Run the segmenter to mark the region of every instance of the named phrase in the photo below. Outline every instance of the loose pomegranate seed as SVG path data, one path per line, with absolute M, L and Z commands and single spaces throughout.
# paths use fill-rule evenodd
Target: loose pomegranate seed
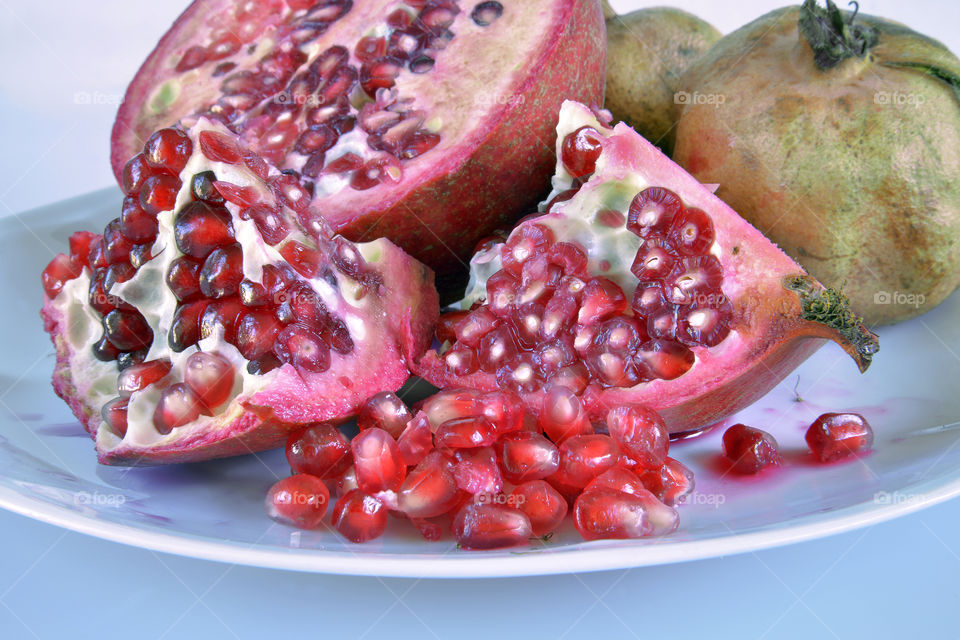
M 105 334 L 112 344 L 122 351 L 132 351 L 147 347 L 152 343 L 153 333 L 143 316 L 139 312 L 116 309 L 107 314 L 103 320 Z
M 500 466 L 503 476 L 509 481 L 516 484 L 546 478 L 558 470 L 560 460 L 558 447 L 540 434 L 527 431 L 520 431 L 503 435 L 497 443 L 497 449 Z
M 180 179 L 171 175 L 155 175 L 146 179 L 139 193 L 139 202 L 141 207 L 147 214 L 154 215 L 172 209 L 175 205 L 177 194 L 182 185 Z
M 200 332 L 201 318 L 204 314 L 209 302 L 204 300 L 179 305 L 174 314 L 168 336 L 168 344 L 173 351 L 178 353 L 198 342 L 200 338 Z
M 685 208 L 676 216 L 671 225 L 667 236 L 680 254 L 691 256 L 697 256 L 708 252 L 715 241 L 715 231 L 711 218 L 703 211 L 696 208 Z
M 59 253 L 54 258 L 42 272 L 41 277 L 43 287 L 46 294 L 51 300 L 57 297 L 63 286 L 68 281 L 77 278 L 82 274 L 82 268 L 76 261 L 64 254 Z
M 190 386 L 203 404 L 209 411 L 213 411 L 225 403 L 231 396 L 235 382 L 235 373 L 233 364 L 221 355 L 209 352 L 196 352 L 187 358 L 184 376 L 186 384 Z
M 460 449 L 455 452 L 456 463 L 454 471 L 457 488 L 472 495 L 485 494 L 494 495 L 500 493 L 503 487 L 503 480 L 497 464 L 496 455 L 492 447 L 487 446 L 473 449 Z
M 543 404 L 538 423 L 547 437 L 557 443 L 562 443 L 571 437 L 584 435 L 592 433 L 592 427 L 586 412 L 579 398 L 573 391 L 564 386 L 553 386 L 544 397 Z
M 413 416 L 405 403 L 394 392 L 380 392 L 369 399 L 361 406 L 357 418 L 358 427 L 362 430 L 377 427 L 383 429 L 393 437 L 398 439 Z
M 372 494 L 382 491 L 397 491 L 406 476 L 406 467 L 400 457 L 399 449 L 394 439 L 385 430 L 374 427 L 363 431 L 353 438 L 351 444 L 358 483 L 361 489 Z
M 693 365 L 696 358 L 693 352 L 684 345 L 671 341 L 653 339 L 640 346 L 636 355 L 635 362 L 638 366 L 650 372 L 651 376 L 667 380 L 671 380 L 679 377 L 688 371 Z
M 532 480 L 519 485 L 514 488 L 510 495 L 509 502 L 527 515 L 531 524 L 531 528 L 533 535 L 541 537 L 557 530 L 561 524 L 568 510 L 567 500 L 549 484 L 542 480 Z
M 498 435 L 519 431 L 527 428 L 527 423 L 532 417 L 528 412 L 522 399 L 517 395 L 504 391 L 491 391 L 480 396 L 479 401 L 481 408 L 480 413 L 491 421 Z
M 156 237 L 158 225 L 155 215 L 151 215 L 145 212 L 140 205 L 139 198 L 127 195 L 124 199 L 121 215 L 121 230 L 124 236 L 133 242 L 144 242 Z
M 179 174 L 184 168 L 192 153 L 193 145 L 188 135 L 179 129 L 171 128 L 166 128 L 155 132 L 149 137 L 144 146 L 144 158 L 149 165 L 158 169 L 162 168 L 172 174 Z
M 103 406 L 101 410 L 101 417 L 111 431 L 121 438 L 125 437 L 127 430 L 127 415 L 129 399 L 124 397 L 120 397 L 107 402 Z
M 727 429 L 723 436 L 722 443 L 724 456 L 730 461 L 732 470 L 744 474 L 754 474 L 768 466 L 781 464 L 781 457 L 778 450 L 778 444 L 772 435 L 764 431 L 749 427 L 743 424 L 736 424 Z
M 468 375 L 476 371 L 478 367 L 476 353 L 467 347 L 459 345 L 453 345 L 455 346 L 444 355 L 444 361 L 446 366 L 454 375 L 463 376 Z
M 691 470 L 677 460 L 667 457 L 662 468 L 643 471 L 639 476 L 646 488 L 668 506 L 674 506 L 681 503 L 695 488 L 694 474 Z
M 339 533 L 352 542 L 361 543 L 378 538 L 384 533 L 387 524 L 388 510 L 382 502 L 358 489 L 354 489 L 341 497 L 335 504 L 333 514 L 333 524 Z
M 554 235 L 551 229 L 541 224 L 525 224 L 520 226 L 512 232 L 501 250 L 503 269 L 513 276 L 518 278 L 522 276 L 523 263 L 534 256 L 544 253 L 550 245 L 554 244 Z M 489 279 L 488 281 L 488 294 L 489 292 Z
M 187 424 L 197 419 L 206 410 L 198 396 L 187 384 L 177 383 L 164 390 L 160 397 L 153 416 L 153 424 L 158 432 L 165 435 L 170 433 L 173 429 Z
M 870 448 L 872 446 L 874 437 L 872 428 L 863 416 L 853 413 L 825 413 L 818 417 L 806 432 L 805 439 L 810 449 L 820 462 L 827 463 Z
M 307 473 L 323 479 L 333 479 L 342 476 L 352 464 L 352 454 L 350 444 L 346 438 L 335 426 L 325 423 L 317 423 L 299 430 L 290 435 L 286 444 L 286 457 L 294 473 Z
M 434 451 L 429 454 L 415 467 L 409 472 L 398 492 L 398 509 L 409 517 L 426 518 L 438 516 L 448 512 L 458 501 L 457 484 L 454 474 L 454 464 L 441 453 Z
M 573 486 L 580 487 L 586 486 L 591 480 L 616 464 L 619 456 L 616 442 L 609 436 L 601 434 L 579 435 L 568 438 L 560 445 L 560 470 L 567 482 Z
M 627 405 L 614 408 L 607 413 L 606 422 L 610 435 L 629 456 L 641 466 L 648 469 L 654 469 L 662 466 L 667 456 L 669 444 L 669 433 L 662 417 L 656 412 L 640 405 Z
M 589 325 L 622 313 L 627 308 L 627 301 L 622 289 L 610 279 L 602 277 L 598 277 L 587 281 L 583 291 L 583 301 L 578 316 L 578 323 L 582 325 Z
M 217 162 L 223 162 L 231 164 L 235 164 L 240 161 L 241 156 L 234 139 L 229 136 L 213 131 L 202 131 L 199 135 L 199 140 L 201 151 L 208 159 Z
M 669 231 L 675 217 L 683 211 L 684 207 L 678 196 L 670 190 L 659 187 L 648 187 L 636 195 L 629 206 L 627 221 L 627 229 L 639 236 L 645 238 L 652 235 L 666 235 Z
M 527 544 L 533 533 L 531 523 L 527 515 L 518 509 L 506 505 L 485 503 L 484 504 L 470 503 L 460 510 L 453 522 L 453 533 L 460 547 L 468 549 L 493 549 Z
M 334 483 L 335 493 L 339 499 L 354 489 L 358 489 L 355 468 L 351 465 L 342 475 L 338 477 Z
M 603 137 L 594 127 L 584 126 L 569 134 L 563 140 L 561 147 L 561 157 L 563 165 L 573 178 L 588 176 L 594 172 L 597 160 L 603 150 Z
M 132 366 L 126 369 L 118 375 L 117 386 L 118 393 L 121 398 L 127 398 L 135 392 L 143 389 L 157 382 L 163 378 L 170 372 L 171 364 L 168 359 L 158 359 Z
M 434 447 L 433 436 L 426 413 L 420 411 L 408 424 L 397 440 L 398 447 L 403 464 L 410 466 L 418 464 Z
M 426 399 L 421 407 L 434 431 L 442 424 L 450 420 L 465 416 L 480 416 L 483 412 L 483 394 L 475 389 L 455 389 L 438 393 Z
M 329 491 L 321 479 L 307 474 L 297 474 L 274 483 L 268 492 L 265 503 L 268 515 L 277 522 L 302 529 L 314 529 L 320 525 L 329 505 Z
M 646 502 L 638 496 L 607 488 L 599 488 L 583 493 L 576 499 L 573 510 L 575 527 L 585 540 L 608 539 L 622 539 L 639 538 L 650 534 L 653 528 L 648 519 Z
M 174 221 L 174 231 L 177 247 L 183 253 L 200 260 L 204 259 L 216 248 L 234 243 L 234 233 L 230 215 L 225 208 L 213 206 L 205 202 L 194 201 L 184 206 L 176 215 Z
M 495 426 L 487 417 L 475 415 L 468 415 L 447 420 L 438 427 L 435 434 L 437 446 L 447 447 L 452 449 L 480 447 L 493 444 L 497 438 L 497 431 Z
M 620 467 L 613 467 L 591 480 L 584 489 L 584 492 L 592 491 L 602 489 L 607 489 L 630 494 L 637 495 L 649 492 L 641 480 L 635 473 Z

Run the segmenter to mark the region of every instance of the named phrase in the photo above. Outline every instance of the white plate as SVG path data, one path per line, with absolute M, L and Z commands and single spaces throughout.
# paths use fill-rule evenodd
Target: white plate
M 531 575 L 609 569 L 683 561 L 760 549 L 824 536 L 888 519 L 960 494 L 959 395 L 960 361 L 960 296 L 956 295 L 938 309 L 918 319 L 880 331 L 881 350 L 868 374 L 861 376 L 840 348 L 829 344 L 757 404 L 731 419 L 773 431 L 781 444 L 787 465 L 753 479 L 724 476 L 718 463 L 721 429 L 673 445 L 671 454 L 695 469 L 698 489 L 681 511 L 681 528 L 676 534 L 660 540 L 579 542 L 570 524 L 547 544 L 517 551 L 473 552 L 457 550 L 452 541 L 424 542 L 407 523 L 395 521 L 381 540 L 361 545 L 348 544 L 332 531 L 300 532 L 269 522 L 261 506 L 268 485 L 288 472 L 282 451 L 191 465 L 138 469 L 103 467 L 96 463 L 91 441 L 49 386 L 54 354 L 37 315 L 42 299 L 39 274 L 54 252 L 63 250 L 71 230 L 100 228 L 119 211 L 120 193 L 111 188 L 0 221 L 0 273 L 4 274 L 0 331 L 5 341 L 0 373 L 0 506 L 47 522 L 114 541 L 171 553 L 236 563 L 307 571 L 364 575 L 454 577 Z M 815 464 L 802 441 L 805 428 L 818 414 L 831 410 L 856 410 L 866 415 L 876 430 L 875 450 L 864 457 L 824 466 Z

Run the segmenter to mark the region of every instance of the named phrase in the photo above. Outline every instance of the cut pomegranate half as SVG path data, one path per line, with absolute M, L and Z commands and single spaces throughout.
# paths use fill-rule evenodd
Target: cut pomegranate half
M 134 157 L 124 168 L 124 216 L 109 223 L 101 237 L 80 232 L 72 237 L 70 255 L 58 254 L 44 272 L 45 303 L 42 314 L 58 354 L 53 385 L 94 438 L 101 463 L 130 465 L 190 461 L 247 453 L 281 445 L 295 429 L 314 422 L 341 422 L 354 415 L 370 395 L 399 388 L 409 375 L 408 364 L 427 347 L 439 309 L 431 271 L 385 239 L 354 245 L 322 226 L 308 231 L 301 227 L 291 207 L 300 206 L 283 174 L 252 153 L 221 125 L 202 118 L 191 130 L 163 129 L 149 138 L 143 153 Z M 128 228 L 133 218 L 151 221 Z
M 200 114 L 221 121 L 252 149 L 281 169 L 293 170 L 316 208 L 295 208 L 308 228 L 318 210 L 337 231 L 354 240 L 385 235 L 442 274 L 459 275 L 478 239 L 511 222 L 536 202 L 551 172 L 552 154 L 541 142 L 551 136 L 559 106 L 565 97 L 600 104 L 603 96 L 605 60 L 604 22 L 596 0 L 503 0 L 499 2 L 462 2 L 455 0 L 327 0 L 312 3 L 287 0 L 196 0 L 185 10 L 144 63 L 125 94 L 112 134 L 112 165 L 119 181 L 125 164 L 151 132 L 179 121 L 188 127 Z
M 878 348 L 877 338 L 848 309 L 845 297 L 822 286 L 707 189 L 623 123 L 610 129 L 587 106 L 567 101 L 561 111 L 557 145 L 558 163 L 550 201 L 541 215 L 527 217 L 503 242 L 486 246 L 471 261 L 471 284 L 460 308 L 470 313 L 445 321 L 441 350 L 427 352 L 414 371 L 440 388 L 470 387 L 482 390 L 501 388 L 521 395 L 531 410 L 550 417 L 557 412 L 558 386 L 579 397 L 591 420 L 603 419 L 610 408 L 628 404 L 643 404 L 662 414 L 672 434 L 712 425 L 758 399 L 829 339 L 841 344 L 864 372 Z M 591 144 L 570 143 L 571 137 L 589 139 Z

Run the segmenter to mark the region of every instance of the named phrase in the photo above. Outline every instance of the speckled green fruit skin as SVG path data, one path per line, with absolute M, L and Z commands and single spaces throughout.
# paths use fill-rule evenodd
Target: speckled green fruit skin
M 854 308 L 870 325 L 897 323 L 939 305 L 960 283 L 960 100 L 946 83 L 919 71 L 888 66 L 905 62 L 932 64 L 958 75 L 960 61 L 941 44 L 893 22 L 860 14 L 856 19 L 878 30 L 879 42 L 865 58 L 849 58 L 825 72 L 816 67 L 809 43 L 797 33 L 798 9 L 793 7 L 773 11 L 723 38 L 683 75 L 681 90 L 704 97 L 683 107 L 678 122 L 674 159 L 702 182 L 720 184 L 717 194 L 827 286 L 843 288 Z
M 606 106 L 617 120 L 624 121 L 670 156 L 673 147 L 676 104 L 675 97 L 682 73 L 721 37 L 720 32 L 700 18 L 675 8 L 658 7 L 638 10 L 622 16 L 608 17 L 607 22 L 607 57 Z

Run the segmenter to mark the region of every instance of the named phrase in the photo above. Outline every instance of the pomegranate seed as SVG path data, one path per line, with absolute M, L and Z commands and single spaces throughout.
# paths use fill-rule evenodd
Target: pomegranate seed
M 651 533 L 652 527 L 648 520 L 646 502 L 638 496 L 607 488 L 599 488 L 582 494 L 576 499 L 573 510 L 575 526 L 584 540 L 640 538 Z
M 689 304 L 693 303 L 704 304 L 717 301 L 720 297 L 720 287 L 723 281 L 723 271 L 720 262 L 712 255 L 683 258 L 672 267 L 673 271 L 664 278 L 664 292 L 668 300 L 676 304 Z
M 533 392 L 542 385 L 542 380 L 530 353 L 521 353 L 510 362 L 498 370 L 496 375 L 498 386 L 502 389 L 521 394 Z
M 694 474 L 691 470 L 677 460 L 667 457 L 662 468 L 644 471 L 639 477 L 647 489 L 668 506 L 674 506 L 683 502 L 686 498 L 695 488 Z
M 318 250 L 297 241 L 289 241 L 280 249 L 280 253 L 289 264 L 300 274 L 308 278 L 312 278 L 316 276 L 320 265 L 322 261 L 322 255 Z
M 342 475 L 337 478 L 334 484 L 337 497 L 340 498 L 355 489 L 358 489 L 355 468 L 351 465 Z
M 208 48 L 208 55 L 211 60 L 216 60 L 225 58 L 231 56 L 239 50 L 242 44 L 239 38 L 233 34 L 227 33 L 218 37 L 212 42 Z
M 146 179 L 162 172 L 162 171 L 150 166 L 147 162 L 143 153 L 139 153 L 128 161 L 123 168 L 121 181 L 124 193 L 127 195 L 134 195 L 139 194 Z
M 492 422 L 498 435 L 519 431 L 525 428 L 525 423 L 529 417 L 524 402 L 519 396 L 503 391 L 492 391 L 482 395 L 480 399 L 482 407 L 481 413 Z
M 729 335 L 731 320 L 734 312 L 732 304 L 721 294 L 722 301 L 718 304 L 694 304 L 684 310 L 678 321 L 677 334 L 678 340 L 690 346 L 701 345 L 711 347 L 718 345 Z
M 468 346 L 473 347 L 477 346 L 483 336 L 490 332 L 497 325 L 497 318 L 486 307 L 481 306 L 469 313 L 455 328 L 455 332 L 457 341 Z
M 386 56 L 363 63 L 360 70 L 359 81 L 364 91 L 373 99 L 376 95 L 377 90 L 383 88 L 388 89 L 394 86 L 395 80 L 403 67 L 403 62 L 395 57 Z
M 82 273 L 82 267 L 74 260 L 64 254 L 60 253 L 55 256 L 43 271 L 41 275 L 42 284 L 47 297 L 52 300 L 57 297 L 66 282 L 79 277 Z
M 439 452 L 434 451 L 430 453 L 415 467 L 409 472 L 398 493 L 398 502 L 399 510 L 409 517 L 428 518 L 441 515 L 449 511 L 458 501 L 457 484 L 454 474 L 453 463 Z
M 806 432 L 805 439 L 810 449 L 820 462 L 825 463 L 833 461 L 870 448 L 872 446 L 874 437 L 872 428 L 863 416 L 853 413 L 825 413 L 818 417 Z
M 194 200 L 203 201 L 215 205 L 222 205 L 224 200 L 214 186 L 216 179 L 214 172 L 210 171 L 205 171 L 193 175 L 191 179 L 191 194 Z
M 663 285 L 659 282 L 644 282 L 639 284 L 635 291 L 631 307 L 638 318 L 647 318 L 666 304 L 666 299 L 663 290 Z
M 504 270 L 516 277 L 521 277 L 523 263 L 534 256 L 542 254 L 554 243 L 554 235 L 551 229 L 541 224 L 524 224 L 515 229 L 508 238 L 501 251 L 501 256 Z
M 587 277 L 587 266 L 588 258 L 586 253 L 580 245 L 568 242 L 558 242 L 550 247 L 547 253 L 547 258 L 551 263 L 560 267 L 564 274 L 570 276 Z
M 543 313 L 540 329 L 540 338 L 547 340 L 554 339 L 574 324 L 579 308 L 579 303 L 575 296 L 566 291 L 556 291 L 547 303 Z
M 97 235 L 88 231 L 77 231 L 70 235 L 69 240 L 70 256 L 76 263 L 79 267 L 89 267 L 88 258 L 91 247 L 94 241 L 100 239 Z
M 562 443 L 571 437 L 585 435 L 592 433 L 592 427 L 579 398 L 568 388 L 564 386 L 553 386 L 544 397 L 542 409 L 539 418 L 539 425 L 550 439 L 557 443 Z
M 198 137 L 202 154 L 212 161 L 233 164 L 239 163 L 241 157 L 240 152 L 234 139 L 227 135 L 213 131 L 201 131 Z
M 283 524 L 303 529 L 314 529 L 320 525 L 329 505 L 329 491 L 321 479 L 307 474 L 297 474 L 274 483 L 268 492 L 266 499 L 266 509 L 270 518 Z
M 103 320 L 105 335 L 112 344 L 122 351 L 131 351 L 147 347 L 152 343 L 153 333 L 143 316 L 139 312 L 116 309 L 107 314 Z
M 336 502 L 333 512 L 333 524 L 339 533 L 352 542 L 361 543 L 378 538 L 384 533 L 387 524 L 388 510 L 380 501 L 359 489 L 355 489 L 346 493 Z
M 648 316 L 646 331 L 649 336 L 653 338 L 671 340 L 675 339 L 677 336 L 679 317 L 679 311 L 674 305 L 667 305 L 655 311 Z
M 457 389 L 453 390 L 442 391 L 426 399 L 421 407 L 428 419 L 431 427 L 434 431 L 444 422 L 464 416 L 480 416 L 483 411 L 483 397 L 480 391 L 472 389 Z
M 269 168 L 267 164 L 261 156 L 253 152 L 248 152 L 243 155 L 243 159 L 245 166 L 249 169 L 261 179 L 266 180 L 269 173 Z
M 123 234 L 122 227 L 122 222 L 120 218 L 115 218 L 106 225 L 103 236 L 103 242 L 104 258 L 108 264 L 115 264 L 128 261 L 129 253 L 133 243 Z
M 657 412 L 640 405 L 626 405 L 612 409 L 607 413 L 606 420 L 610 435 L 629 456 L 641 466 L 648 469 L 654 469 L 662 466 L 667 456 L 669 444 L 669 433 L 663 419 Z
M 178 353 L 197 343 L 200 338 L 200 332 L 201 318 L 204 314 L 209 302 L 204 300 L 179 305 L 174 314 L 168 336 L 168 344 L 173 351 Z
M 349 185 L 356 190 L 366 190 L 374 187 L 384 180 L 388 180 L 392 182 L 397 182 L 402 175 L 402 171 L 399 166 L 396 160 L 390 157 L 381 157 L 370 160 L 354 172 Z
M 351 444 L 358 483 L 361 489 L 371 494 L 383 491 L 395 491 L 399 489 L 406 475 L 406 467 L 400 457 L 399 449 L 394 439 L 385 430 L 374 427 L 363 431 L 353 438 Z
M 648 492 L 641 479 L 634 473 L 626 469 L 619 467 L 612 467 L 596 477 L 588 483 L 583 492 L 587 492 L 602 489 L 607 489 L 630 494 L 637 495 Z
M 125 397 L 120 397 L 109 401 L 102 406 L 101 413 L 102 419 L 109 429 L 115 434 L 121 438 L 125 437 L 127 430 L 127 416 L 129 399 Z
M 218 180 L 214 182 L 214 187 L 223 198 L 228 201 L 241 207 L 248 207 L 259 202 L 260 195 L 256 189 L 252 187 L 243 187 L 227 182 Z
M 436 445 L 454 449 L 480 447 L 490 445 L 496 441 L 497 433 L 496 428 L 492 422 L 486 417 L 474 415 L 468 415 L 447 420 L 439 426 L 436 432 Z
M 600 325 L 594 345 L 595 349 L 625 356 L 634 352 L 640 344 L 648 338 L 646 333 L 636 320 L 627 316 L 615 316 Z
M 694 353 L 688 348 L 681 344 L 666 340 L 650 340 L 641 345 L 636 355 L 636 363 L 650 372 L 652 376 L 667 380 L 671 380 L 679 377 L 688 371 L 693 365 L 696 359 Z
M 627 301 L 622 289 L 610 279 L 602 277 L 598 277 L 587 281 L 583 291 L 583 301 L 578 316 L 578 323 L 582 325 L 589 325 L 622 313 L 627 308 Z
M 203 65 L 208 59 L 208 52 L 206 47 L 199 45 L 194 45 L 187 49 L 183 56 L 174 69 L 178 72 L 185 72 Z
M 560 446 L 560 470 L 568 483 L 577 487 L 584 487 L 595 477 L 613 466 L 617 463 L 619 456 L 616 443 L 610 436 L 599 434 L 577 435 L 566 439 Z
M 722 442 L 724 456 L 730 461 L 732 470 L 744 474 L 754 474 L 769 466 L 779 465 L 781 461 L 777 442 L 772 435 L 764 431 L 749 427 L 743 424 L 736 424 L 727 429 L 723 435 Z
M 119 350 L 104 336 L 93 344 L 91 350 L 96 359 L 102 361 L 107 362 L 116 360 L 120 354 Z
M 435 331 L 436 338 L 441 344 L 456 341 L 456 332 L 455 328 L 463 318 L 465 318 L 469 312 L 465 311 L 454 311 L 440 314 Z
M 162 168 L 172 174 L 179 174 L 185 167 L 192 153 L 193 143 L 184 131 L 173 128 L 166 128 L 155 132 L 148 139 L 144 147 L 144 158 L 149 165 L 158 169 Z
M 410 518 L 411 523 L 416 527 L 418 531 L 425 540 L 432 541 L 440 540 L 443 536 L 443 528 L 438 524 L 429 520 L 418 518 Z
M 669 276 L 677 264 L 677 256 L 676 251 L 669 241 L 663 238 L 654 236 L 646 239 L 638 251 L 631 267 L 631 273 L 641 281 L 662 280 Z
M 148 214 L 143 210 L 137 197 L 131 196 L 125 196 L 120 219 L 121 223 L 120 228 L 124 236 L 133 242 L 143 242 L 154 239 L 157 233 L 158 225 L 155 215 Z
M 139 203 L 145 213 L 152 215 L 172 209 L 175 205 L 177 194 L 182 185 L 180 179 L 171 175 L 157 175 L 146 178 L 139 193 Z
M 218 330 L 222 330 L 224 340 L 232 344 L 236 344 L 236 329 L 240 318 L 246 310 L 240 301 L 235 298 L 227 298 L 210 302 L 207 306 L 200 321 L 200 338 L 203 339 L 215 334 Z
M 352 454 L 349 441 L 335 426 L 325 423 L 317 423 L 300 429 L 289 436 L 286 445 L 286 457 L 294 473 L 310 474 L 323 479 L 333 479 L 342 476 L 352 465 Z
M 502 504 L 482 504 L 472 503 L 465 506 L 455 517 L 453 525 L 453 533 L 460 547 L 468 549 L 493 549 L 527 544 L 532 534 L 532 527 L 528 516 L 518 509 Z
M 403 464 L 410 466 L 418 464 L 434 447 L 433 436 L 427 416 L 424 412 L 420 411 L 408 424 L 397 440 L 398 447 Z
M 231 396 L 235 382 L 234 367 L 232 363 L 222 356 L 209 352 L 196 352 L 187 358 L 184 376 L 185 383 L 190 386 L 207 409 L 213 411 L 225 403 Z
M 285 172 L 270 179 L 270 187 L 280 202 L 285 204 L 292 209 L 300 213 L 304 213 L 309 205 L 311 196 L 304 188 L 301 183 L 299 178 L 299 174 Z
M 301 370 L 317 373 L 322 373 L 330 368 L 330 349 L 326 342 L 314 330 L 298 325 L 291 325 L 281 330 L 277 335 L 274 350 L 281 362 L 288 363 Z
M 214 249 L 234 243 L 234 234 L 230 214 L 225 208 L 213 206 L 207 203 L 195 201 L 184 206 L 176 215 L 174 221 L 175 240 L 178 248 L 181 252 L 199 260 L 205 259 Z
M 580 185 L 575 181 L 575 187 L 559 193 L 546 204 L 546 212 L 549 213 L 553 211 L 555 205 L 571 200 L 579 191 Z
M 507 434 L 501 437 L 497 444 L 497 449 L 500 467 L 504 477 L 514 484 L 546 478 L 556 472 L 559 466 L 559 451 L 556 445 L 546 438 L 538 433 L 526 431 L 520 431 Z
M 129 398 L 134 392 L 139 391 L 157 382 L 163 378 L 170 372 L 171 362 L 166 359 L 158 359 L 132 366 L 126 369 L 118 375 L 117 386 L 118 393 L 121 398 Z
M 314 72 L 318 77 L 324 78 L 329 76 L 338 68 L 348 64 L 349 60 L 349 53 L 345 47 L 338 45 L 334 45 L 323 52 L 311 63 L 310 70 Z
M 251 311 L 242 316 L 237 326 L 237 332 L 236 345 L 243 357 L 249 360 L 256 360 L 264 356 L 273 348 L 277 335 L 281 329 L 281 324 L 272 313 L 265 311 Z
M 590 175 L 594 172 L 596 163 L 603 149 L 603 137 L 594 127 L 584 126 L 569 134 L 564 139 L 561 146 L 561 157 L 563 165 L 573 178 L 578 178 Z
M 589 372 L 586 366 L 580 361 L 559 370 L 548 378 L 549 388 L 558 387 L 563 387 L 568 389 L 575 394 L 582 394 L 589 382 Z
M 117 364 L 117 369 L 121 372 L 130 367 L 143 362 L 144 361 L 149 350 L 144 348 L 139 350 L 119 353 L 116 360 Z
M 481 2 L 476 5 L 471 13 L 471 17 L 475 24 L 482 27 L 488 26 L 497 20 L 503 14 L 503 7 L 500 2 L 493 0 Z
M 506 324 L 497 327 L 482 337 L 477 352 L 479 366 L 484 372 L 493 373 L 515 358 L 519 350 L 518 346 L 511 330 Z
M 205 409 L 202 403 L 191 387 L 183 383 L 177 383 L 164 390 L 160 397 L 153 416 L 153 423 L 157 431 L 166 436 L 175 428 L 183 426 L 197 419 Z
M 510 502 L 527 515 L 531 524 L 531 528 L 533 535 L 541 537 L 557 530 L 561 524 L 568 510 L 567 500 L 549 484 L 542 480 L 532 480 L 516 486 L 510 494 Z
M 369 62 L 386 54 L 386 39 L 383 37 L 367 36 L 360 39 L 355 47 L 354 54 L 359 61 L 363 62 Z
M 478 367 L 476 353 L 469 348 L 455 344 L 444 356 L 444 362 L 449 371 L 455 375 L 460 376 L 465 376 L 475 372 Z
M 707 253 L 715 241 L 715 231 L 711 218 L 703 211 L 697 208 L 685 208 L 675 217 L 668 231 L 668 237 L 672 243 L 682 255 L 695 256 Z
M 509 311 L 514 303 L 516 292 L 519 282 L 515 277 L 505 270 L 501 270 L 489 277 L 486 284 L 487 300 L 487 305 L 491 312 L 499 317 L 504 318 L 508 315 Z
M 473 449 L 460 449 L 455 452 L 456 464 L 454 470 L 456 485 L 459 489 L 472 495 L 485 494 L 494 495 L 499 493 L 503 487 L 503 480 L 496 459 L 496 455 L 492 447 L 487 446 Z
M 380 392 L 369 399 L 361 406 L 357 418 L 357 423 L 360 430 L 376 427 L 383 429 L 393 437 L 398 438 L 402 433 L 413 416 L 406 404 L 393 392 Z
M 684 207 L 678 196 L 670 190 L 659 187 L 648 187 L 635 196 L 628 208 L 627 229 L 639 236 L 645 238 L 652 235 L 663 235 L 667 234 L 675 217 L 680 214 Z

